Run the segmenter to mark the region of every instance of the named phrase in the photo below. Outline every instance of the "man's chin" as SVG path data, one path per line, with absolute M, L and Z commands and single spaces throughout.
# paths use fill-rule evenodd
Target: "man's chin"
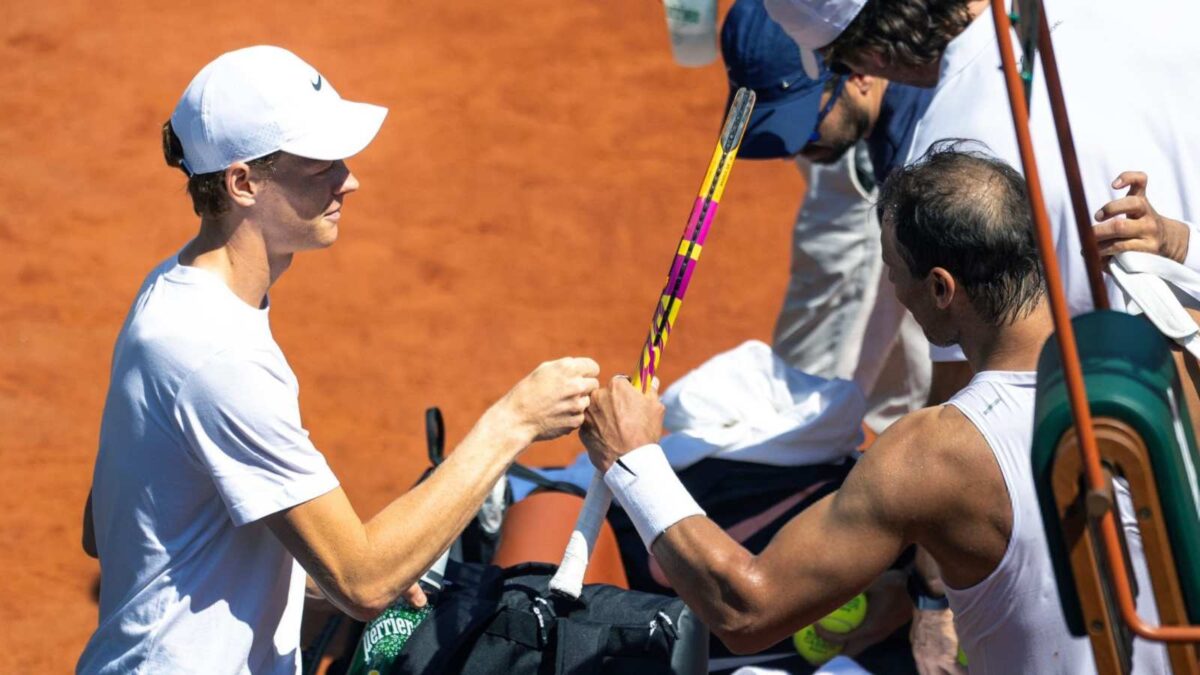
M 806 148 L 801 151 L 800 155 L 812 163 L 820 165 L 828 165 L 833 164 L 839 161 L 845 153 L 848 148 L 837 149 L 821 146 Z
M 338 238 L 338 228 L 335 223 L 330 227 L 326 227 L 313 235 L 308 241 L 301 245 L 300 250 L 307 251 L 324 249 L 333 245 Z
M 927 333 L 925 335 L 928 342 L 932 345 L 939 348 L 949 348 L 959 346 L 961 342 L 956 338 L 952 337 L 948 338 L 940 337 L 935 338 Z

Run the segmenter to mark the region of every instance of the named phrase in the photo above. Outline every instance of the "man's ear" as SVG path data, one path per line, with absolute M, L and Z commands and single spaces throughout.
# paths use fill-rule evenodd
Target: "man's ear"
M 927 276 L 931 297 L 935 306 L 941 311 L 949 308 L 955 297 L 957 290 L 956 280 L 948 271 L 940 267 L 933 267 Z
M 847 86 L 854 88 L 860 95 L 867 95 L 878 79 L 877 77 L 857 72 L 852 72 L 847 78 Z
M 226 191 L 233 203 L 244 207 L 254 205 L 260 184 L 252 179 L 252 168 L 246 162 L 236 162 L 225 169 L 224 180 Z

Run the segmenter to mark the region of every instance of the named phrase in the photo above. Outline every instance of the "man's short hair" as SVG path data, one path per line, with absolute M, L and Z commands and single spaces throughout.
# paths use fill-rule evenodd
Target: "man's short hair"
M 187 190 L 192 200 L 195 214 L 202 217 L 207 216 L 213 217 L 222 215 L 229 210 L 230 203 L 224 180 L 224 170 L 194 175 L 190 174 L 184 166 L 184 153 L 182 144 L 171 125 L 171 121 L 166 121 L 162 128 L 162 143 L 165 162 L 171 167 L 178 168 L 188 176 Z M 260 177 L 268 178 L 273 174 L 282 151 L 277 151 L 246 163 Z
M 963 149 L 964 141 L 953 140 L 936 143 L 918 162 L 893 172 L 884 184 L 878 205 L 881 221 L 893 225 L 899 252 L 915 278 L 924 278 L 934 266 L 943 268 L 953 276 L 983 320 L 992 325 L 1006 325 L 1026 316 L 1037 306 L 1046 290 L 1024 178 L 1007 164 L 984 153 Z
M 868 0 L 855 18 L 835 40 L 820 50 L 827 63 L 837 64 L 861 54 L 875 54 L 886 64 L 896 66 L 919 67 L 938 61 L 951 40 L 965 29 L 973 20 L 966 0 Z

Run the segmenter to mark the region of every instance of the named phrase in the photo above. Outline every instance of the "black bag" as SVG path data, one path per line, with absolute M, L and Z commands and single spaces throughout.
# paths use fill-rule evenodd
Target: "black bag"
M 469 675 L 614 675 L 622 673 L 685 675 L 707 673 L 708 632 L 679 599 L 621 589 L 603 584 L 587 585 L 578 601 L 550 594 L 547 586 L 557 567 L 542 563 L 528 563 L 505 569 L 489 566 L 451 563 L 446 575 L 447 585 L 433 603 L 433 612 L 418 626 L 393 664 L 392 675 L 463 673 Z

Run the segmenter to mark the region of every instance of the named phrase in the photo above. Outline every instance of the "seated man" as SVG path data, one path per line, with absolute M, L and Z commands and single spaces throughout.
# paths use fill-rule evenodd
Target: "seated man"
M 881 435 L 837 491 L 790 521 L 760 555 L 751 555 L 706 518 L 669 470 L 658 446 L 662 409 L 653 395 L 643 396 L 620 378 L 593 394 L 582 435 L 592 458 L 678 592 L 719 637 L 737 651 L 752 652 L 777 641 L 838 607 L 882 573 L 905 547 L 916 543 L 929 552 L 940 566 L 962 646 L 973 669 L 986 673 L 1092 673 L 1096 670 L 1088 640 L 1071 636 L 1064 621 L 1031 476 L 1030 458 L 1037 357 L 1052 328 L 1023 180 L 1014 170 L 996 159 L 937 147 L 921 161 L 892 175 L 881 196 L 883 258 L 897 295 L 936 345 L 961 345 L 976 375 L 947 405 L 923 409 L 901 419 Z M 1140 589 L 1139 612 L 1157 621 L 1140 539 L 1130 536 L 1129 546 Z M 1134 651 L 1135 673 L 1166 672 L 1165 649 L 1138 639 Z M 1118 499 L 1127 532 L 1135 524 L 1128 493 L 1118 486 Z

